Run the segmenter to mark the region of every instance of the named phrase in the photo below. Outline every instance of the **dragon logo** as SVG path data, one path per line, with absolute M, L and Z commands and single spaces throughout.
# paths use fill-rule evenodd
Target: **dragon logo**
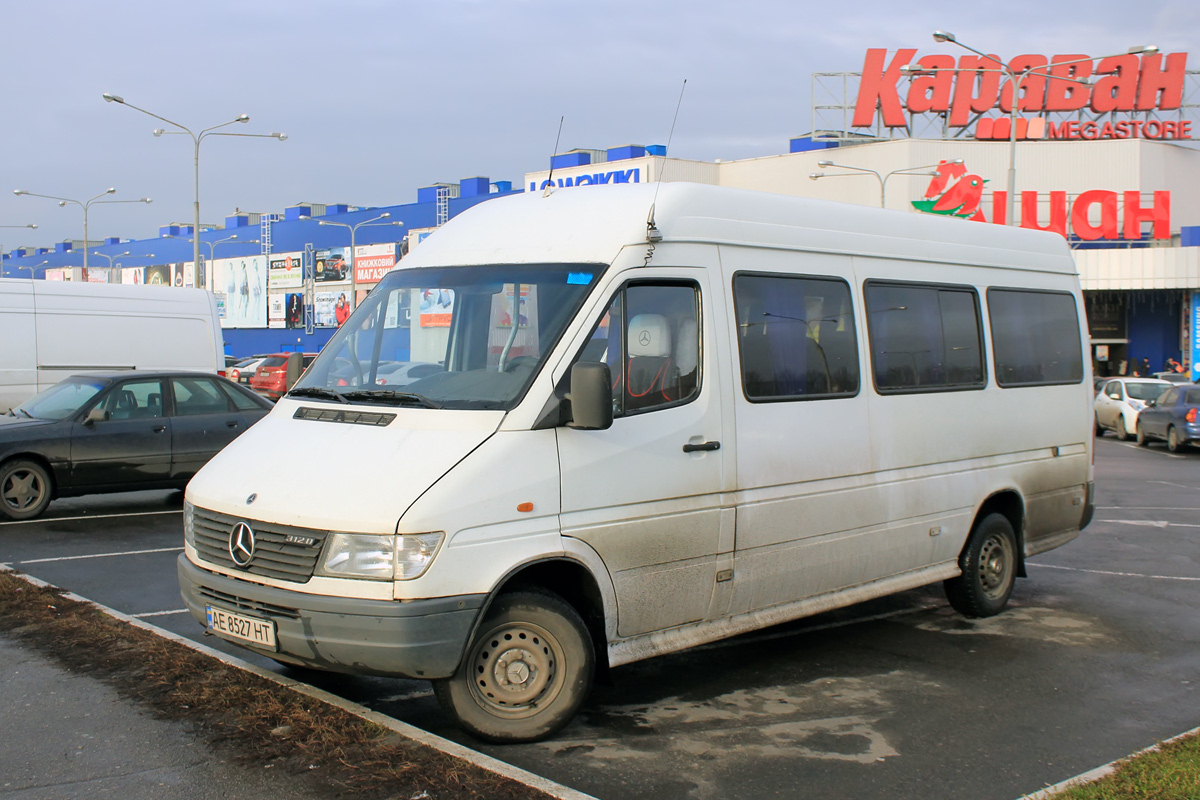
M 983 188 L 986 181 L 977 175 L 968 173 L 966 167 L 960 163 L 956 164 L 942 160 L 936 169 L 937 174 L 931 181 L 925 193 L 925 199 L 912 202 L 913 207 L 924 212 L 979 221 L 986 221 L 980 208 Z

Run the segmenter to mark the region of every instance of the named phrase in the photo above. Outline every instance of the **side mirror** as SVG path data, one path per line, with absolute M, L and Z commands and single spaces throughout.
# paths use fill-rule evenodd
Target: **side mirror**
M 91 425 L 96 422 L 108 420 L 108 414 L 103 408 L 98 406 L 89 411 L 83 422 L 84 425 Z
M 608 365 L 600 362 L 578 362 L 572 366 L 570 376 L 570 392 L 567 397 L 571 403 L 571 419 L 566 425 L 571 428 L 585 430 L 604 430 L 611 427 L 613 420 L 611 375 Z
M 1146 402 L 1146 406 L 1147 408 L 1156 406 L 1157 404 L 1157 400 L 1155 399 L 1151 399 L 1147 401 Z
M 1115 400 L 1119 400 L 1121 399 L 1119 394 L 1117 393 L 1111 393 L 1108 395 L 1111 399 Z
M 293 352 L 288 355 L 285 368 L 286 372 L 285 376 L 286 390 L 290 390 L 298 380 L 303 371 L 303 357 L 301 353 L 297 352 Z

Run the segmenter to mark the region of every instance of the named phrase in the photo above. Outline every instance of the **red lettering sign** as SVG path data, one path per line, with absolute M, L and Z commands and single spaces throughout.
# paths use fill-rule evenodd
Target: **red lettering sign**
M 1008 69 L 1020 76 L 1015 85 L 1002 74 L 1003 64 L 992 56 L 965 55 L 956 60 L 948 54 L 927 55 L 915 62 L 916 48 L 900 48 L 889 62 L 885 48 L 871 48 L 866 53 L 851 127 L 873 127 L 878 117 L 884 127 L 905 127 L 907 113 L 947 113 L 950 127 L 966 127 L 976 115 L 994 108 L 1010 114 L 1014 101 L 1023 112 L 1069 112 L 1088 108 L 1095 113 L 1167 111 L 1181 108 L 1187 67 L 1187 54 L 1118 55 L 1094 62 L 1084 54 L 1059 54 L 1050 59 L 1038 54 L 1022 54 L 1008 62 Z M 900 95 L 901 67 L 912 64 L 914 68 L 903 102 Z M 1113 135 L 1117 138 L 1137 137 L 1137 131 L 1117 126 Z M 1185 138 L 1177 126 L 1173 135 L 1160 128 L 1157 136 L 1164 138 Z M 1050 138 L 1080 138 L 1079 132 L 1056 136 L 1052 128 Z M 1088 130 L 1089 138 L 1107 138 L 1103 132 Z M 1098 77 L 1093 87 L 1085 82 L 1093 74 Z M 920 67 L 934 71 L 920 73 Z

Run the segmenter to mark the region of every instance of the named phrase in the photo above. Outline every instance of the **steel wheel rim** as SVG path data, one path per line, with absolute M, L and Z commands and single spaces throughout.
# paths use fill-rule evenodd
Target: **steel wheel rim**
M 0 494 L 6 506 L 16 511 L 23 511 L 37 504 L 40 500 L 45 490 L 38 475 L 33 470 L 16 470 L 5 477 L 3 485 L 0 489 Z
M 496 625 L 485 636 L 481 636 L 472 652 L 469 663 L 471 679 L 469 683 L 474 700 L 492 715 L 513 719 L 527 718 L 537 714 L 557 697 L 563 686 L 564 678 L 561 668 L 563 649 L 557 638 L 540 626 L 522 621 Z
M 992 535 L 985 540 L 980 551 L 978 572 L 982 591 L 987 597 L 994 599 L 1004 595 L 1011 580 L 1012 565 L 1013 561 L 1008 540 L 1001 535 Z

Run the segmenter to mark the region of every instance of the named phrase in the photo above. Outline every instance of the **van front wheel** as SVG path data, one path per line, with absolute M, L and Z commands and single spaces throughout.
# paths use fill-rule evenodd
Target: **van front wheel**
M 1014 586 L 1017 564 L 1016 538 L 1011 524 L 1005 516 L 994 512 L 983 518 L 974 529 L 959 560 L 962 575 L 944 582 L 946 595 L 953 608 L 968 617 L 985 617 L 997 614 L 1006 607 Z
M 531 742 L 549 737 L 570 722 L 587 695 L 594 671 L 595 655 L 590 636 L 578 612 L 556 594 L 540 591 L 520 591 L 498 596 L 468 648 L 467 654 L 454 677 L 433 682 L 435 693 L 442 707 L 468 732 L 487 741 L 504 743 Z

